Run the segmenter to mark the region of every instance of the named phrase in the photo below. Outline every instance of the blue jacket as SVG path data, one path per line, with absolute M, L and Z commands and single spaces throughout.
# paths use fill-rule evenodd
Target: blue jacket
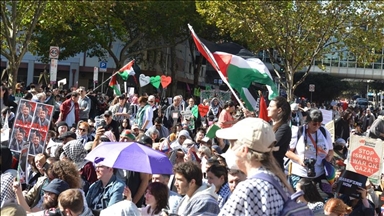
M 104 209 L 122 200 L 123 200 L 123 193 L 125 185 L 125 183 L 119 179 L 117 179 L 115 175 L 112 175 L 112 177 L 104 189 L 101 180 L 99 180 L 93 183 L 90 187 L 88 192 L 86 196 L 86 200 L 89 207 L 89 208 L 93 209 L 98 210 Z

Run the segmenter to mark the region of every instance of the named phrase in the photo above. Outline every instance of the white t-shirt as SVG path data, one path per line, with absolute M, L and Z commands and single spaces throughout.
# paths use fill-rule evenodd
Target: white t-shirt
M 326 139 L 319 128 L 315 133 L 311 134 L 312 137 L 315 142 L 317 141 L 317 158 L 316 155 L 316 149 L 309 136 L 306 129 L 307 125 L 304 125 L 301 137 L 297 140 L 298 131 L 299 127 L 292 127 L 292 138 L 290 144 L 290 149 L 295 149 L 295 154 L 302 158 L 316 158 L 316 162 L 315 166 L 316 178 L 324 174 L 324 167 L 322 161 L 327 155 L 329 150 L 333 150 L 333 146 L 331 136 L 328 130 L 324 128 L 326 132 Z M 307 177 L 307 169 L 299 164 L 292 160 L 292 174 L 303 177 Z M 305 146 L 305 140 L 308 143 Z

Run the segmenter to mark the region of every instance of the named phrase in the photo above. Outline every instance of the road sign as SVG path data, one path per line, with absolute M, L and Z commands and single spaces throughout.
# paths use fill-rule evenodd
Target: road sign
M 94 67 L 94 74 L 93 79 L 94 83 L 97 83 L 98 81 L 98 67 Z
M 309 87 L 309 92 L 315 92 L 315 85 L 314 84 L 310 84 Z
M 99 66 L 100 70 L 98 71 L 102 72 L 106 72 L 107 70 L 107 62 L 100 62 L 100 68 Z
M 51 59 L 50 70 L 50 82 L 53 84 L 55 84 L 57 79 L 57 74 L 58 60 L 56 59 Z
M 49 58 L 54 59 L 58 59 L 59 55 L 59 47 L 57 46 L 50 46 L 49 57 Z

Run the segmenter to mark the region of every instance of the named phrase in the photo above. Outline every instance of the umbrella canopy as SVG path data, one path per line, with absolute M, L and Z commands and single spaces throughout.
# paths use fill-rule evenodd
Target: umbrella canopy
M 134 142 L 103 142 L 94 149 L 87 155 L 85 159 L 94 162 L 98 158 L 103 158 L 103 165 L 110 167 L 144 173 L 155 174 L 173 174 L 173 167 L 170 161 L 166 155 L 160 152 L 138 143 Z

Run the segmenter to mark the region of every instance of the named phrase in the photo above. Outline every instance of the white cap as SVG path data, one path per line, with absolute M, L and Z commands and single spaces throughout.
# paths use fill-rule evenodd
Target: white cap
M 259 118 L 245 118 L 229 128 L 221 129 L 216 132 L 216 136 L 223 139 L 236 140 L 236 143 L 244 144 L 256 151 L 261 153 L 273 151 L 277 151 L 280 147 L 276 147 L 270 148 L 271 144 L 276 141 L 275 134 L 270 124 L 267 122 Z

